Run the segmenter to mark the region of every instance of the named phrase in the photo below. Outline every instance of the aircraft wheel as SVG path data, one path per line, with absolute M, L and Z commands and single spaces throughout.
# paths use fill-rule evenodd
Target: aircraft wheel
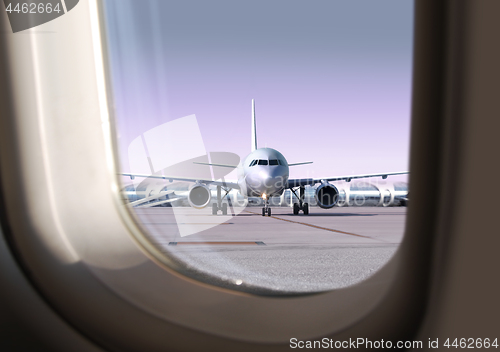
M 222 204 L 222 213 L 223 215 L 227 215 L 227 211 L 228 207 L 227 203 L 223 203 L 225 204 Z
M 218 207 L 216 203 L 215 203 L 213 204 L 212 205 L 212 215 L 217 215 L 218 209 Z
M 296 203 L 294 203 L 293 206 L 293 213 L 294 215 L 298 215 L 299 213 L 299 205 Z
M 271 208 L 268 208 L 268 215 L 270 218 L 271 214 Z
M 309 205 L 308 203 L 304 203 L 303 208 L 303 213 L 304 215 L 308 215 L 309 213 Z
M 262 216 L 265 216 L 266 214 L 266 209 L 264 208 L 262 208 Z

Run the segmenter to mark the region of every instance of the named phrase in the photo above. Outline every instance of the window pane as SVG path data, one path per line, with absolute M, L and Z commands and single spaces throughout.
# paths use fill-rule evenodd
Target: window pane
M 120 162 L 124 173 L 152 175 L 147 178 L 123 177 L 123 199 L 143 223 L 147 238 L 172 260 L 182 263 L 193 278 L 214 284 L 255 292 L 307 292 L 333 289 L 357 283 L 372 274 L 389 260 L 402 240 L 408 201 L 408 175 L 336 181 L 320 182 L 329 177 L 408 170 L 412 54 L 413 2 L 400 0 L 314 1 L 285 0 L 241 2 L 229 1 L 161 1 L 105 0 L 105 6 L 114 107 L 116 118 Z M 308 161 L 314 164 L 290 166 L 288 175 L 274 174 L 283 168 L 247 168 L 252 174 L 239 173 L 230 165 L 283 165 Z M 257 151 L 251 154 L 251 100 L 255 98 Z M 303 190 L 287 188 L 287 180 L 320 180 L 306 185 Z M 265 202 L 269 203 L 273 215 L 263 212 Z M 297 197 L 303 194 L 302 208 Z

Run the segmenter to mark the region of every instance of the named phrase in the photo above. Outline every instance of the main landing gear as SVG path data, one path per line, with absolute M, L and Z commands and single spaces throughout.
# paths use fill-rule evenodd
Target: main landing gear
M 213 203 L 212 206 L 212 215 L 218 215 L 218 211 L 220 210 L 222 211 L 222 215 L 227 215 L 228 209 L 228 204 L 226 203 L 222 204 L 222 201 L 227 195 L 230 191 L 230 189 L 226 190 L 225 188 L 224 190 L 226 193 L 222 197 L 221 194 L 222 187 L 217 185 L 217 203 Z
M 227 215 L 227 211 L 228 207 L 227 203 L 222 204 L 221 208 L 220 206 L 219 208 L 217 203 L 213 203 L 212 206 L 212 215 L 218 215 L 218 211 L 220 210 L 222 211 L 222 215 Z
M 305 216 L 309 214 L 309 205 L 308 203 L 304 203 L 303 201 L 305 197 L 305 188 L 306 187 L 302 186 L 300 187 L 299 188 L 299 195 L 298 197 L 294 189 L 290 188 L 290 189 L 293 193 L 298 199 L 299 203 L 294 203 L 293 206 L 293 213 L 294 215 L 298 215 L 301 210 Z

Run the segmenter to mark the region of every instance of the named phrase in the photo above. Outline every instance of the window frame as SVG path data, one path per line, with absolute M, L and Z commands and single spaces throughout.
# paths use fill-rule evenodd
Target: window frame
M 442 140 L 458 131 L 444 128 L 451 124 L 450 119 L 439 107 L 453 88 L 443 69 L 455 47 L 445 45 L 446 31 L 442 24 L 446 18 L 444 5 L 417 4 L 411 140 L 411 179 L 412 203 L 408 210 L 405 237 L 395 256 L 377 273 L 363 282 L 348 288 L 297 297 L 270 297 L 253 295 L 215 287 L 194 281 L 174 270 L 176 264 L 161 261 L 147 243 L 140 240 L 141 228 L 120 201 L 116 159 L 111 152 L 116 147 L 112 135 L 112 120 L 104 116 L 99 90 L 104 78 L 95 75 L 100 59 L 95 60 L 91 21 L 95 24 L 98 7 L 94 1 L 83 2 L 58 20 L 43 25 L 45 29 L 57 31 L 60 42 L 51 44 L 51 53 L 37 45 L 47 39 L 34 35 L 14 37 L 9 33 L 2 37 L 2 87 L 1 108 L 0 151 L 3 212 L 2 223 L 8 223 L 8 231 L 4 231 L 17 262 L 29 276 L 29 281 L 60 316 L 92 340 L 116 349 L 158 349 L 164 346 L 187 348 L 218 346 L 228 350 L 238 347 L 287 348 L 289 338 L 307 339 L 322 336 L 338 339 L 363 336 L 374 339 L 412 336 L 424 309 L 430 264 L 426 260 L 436 228 L 437 218 L 443 211 L 437 203 L 429 203 L 425 196 L 431 192 L 443 196 L 439 188 L 443 180 L 442 167 L 451 152 Z M 39 69 L 54 52 L 75 61 L 59 62 L 71 75 L 59 77 L 67 87 L 66 96 L 75 99 L 85 90 L 85 107 L 100 112 L 89 117 L 72 110 L 72 120 L 56 109 L 54 115 L 46 115 L 54 103 L 42 104 L 61 84 L 40 80 L 33 86 L 30 77 L 44 75 Z M 157 278 L 161 278 L 163 305 L 166 297 L 174 302 L 168 315 L 162 315 L 143 304 L 148 292 L 128 291 L 132 279 L 134 286 L 148 287 Z M 87 184 L 89 178 L 94 187 L 79 201 L 66 196 L 75 185 Z M 85 242 L 82 229 L 92 231 L 92 241 Z M 76 37 L 80 39 L 78 51 L 71 45 Z M 78 64 L 78 71 L 67 68 L 70 63 Z M 4 17 L 2 25 L 5 32 L 10 31 Z M 109 85 L 105 90 L 109 104 Z M 381 318 L 388 323 L 380 327 Z M 64 221 L 69 216 L 74 223 Z M 70 100 L 78 107 L 78 100 Z

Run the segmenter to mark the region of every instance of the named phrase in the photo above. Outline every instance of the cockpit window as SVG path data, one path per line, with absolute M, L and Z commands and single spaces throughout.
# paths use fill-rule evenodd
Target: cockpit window
M 278 160 L 274 159 L 270 160 L 269 161 L 269 165 L 278 165 Z
M 268 165 L 268 160 L 258 160 L 258 165 Z
M 257 160 L 254 160 L 250 163 L 249 167 L 250 167 L 254 166 L 257 162 Z

